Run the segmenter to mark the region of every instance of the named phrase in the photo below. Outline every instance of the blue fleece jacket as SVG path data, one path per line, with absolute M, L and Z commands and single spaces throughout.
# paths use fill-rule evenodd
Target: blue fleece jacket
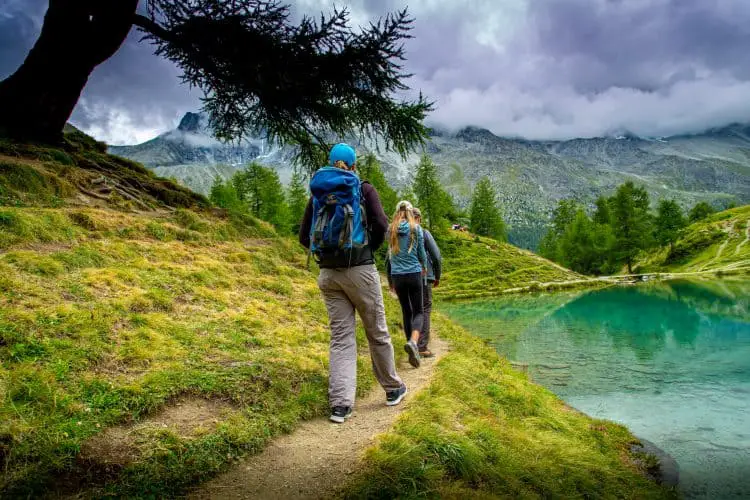
M 421 273 L 427 262 L 427 258 L 424 243 L 424 234 L 421 226 L 416 225 L 416 238 L 412 246 L 411 251 L 409 251 L 410 243 L 410 229 L 409 225 L 406 221 L 402 221 L 398 227 L 399 249 L 399 253 L 391 253 L 390 258 L 390 275 L 399 275 L 415 273 Z

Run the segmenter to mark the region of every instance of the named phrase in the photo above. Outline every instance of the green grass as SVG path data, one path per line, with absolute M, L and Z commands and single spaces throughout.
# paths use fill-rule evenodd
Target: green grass
M 477 237 L 458 232 L 450 232 L 436 237 L 442 253 L 444 271 L 440 286 L 434 290 L 435 297 L 442 299 L 458 299 L 496 296 L 510 289 L 526 287 L 539 291 L 548 287 L 555 288 L 550 283 L 584 279 L 584 277 L 555 265 L 549 261 L 528 251 L 487 238 Z
M 419 394 L 391 431 L 380 437 L 375 446 L 369 449 L 360 471 L 342 492 L 342 496 L 352 498 L 676 498 L 676 494 L 647 480 L 644 462 L 629 452 L 634 438 L 624 427 L 610 422 L 594 420 L 567 407 L 549 391 L 528 381 L 525 375 L 511 369 L 509 364 L 481 341 L 441 317 L 438 321 L 441 336 L 450 341 L 454 349 L 440 361 L 430 386 Z
M 207 211 L 205 199 L 155 176 L 140 165 L 105 154 L 105 146 L 73 130 L 62 149 L 0 141 L 0 451 L 0 496 L 173 497 L 232 465 L 238 457 L 260 451 L 273 436 L 293 430 L 300 421 L 327 413 L 328 326 L 325 308 L 302 249 L 252 217 Z M 438 316 L 435 325 L 457 350 L 440 363 L 436 380 L 368 459 L 373 468 L 351 493 L 474 495 L 492 490 L 523 494 L 596 496 L 623 491 L 622 483 L 630 480 L 633 494 L 655 492 L 629 466 L 625 446 L 632 438 L 624 429 L 570 412 L 548 392 L 526 381 L 471 337 Z M 437 296 L 455 297 L 491 294 L 536 280 L 540 283 L 577 277 L 529 253 L 487 240 L 457 236 L 441 242 L 448 269 Z M 196 400 L 218 409 L 191 429 L 152 425 L 187 400 Z M 107 184 L 136 193 L 136 200 L 115 196 L 106 201 L 80 197 L 100 185 L 103 176 Z M 361 327 L 358 388 L 361 395 L 373 385 L 368 352 Z M 388 322 L 399 357 L 403 341 L 398 304 L 386 295 Z M 564 464 L 578 469 L 569 477 L 560 473 Z M 118 449 L 117 435 L 126 436 L 126 449 Z M 382 475 L 398 464 L 391 482 Z
M 640 259 L 634 269 L 638 272 L 704 272 L 711 271 L 726 274 L 750 271 L 750 228 L 750 206 L 744 206 L 717 213 L 705 220 L 692 224 L 685 229 L 672 248 L 666 247 L 649 252 Z
M 59 148 L 33 144 L 20 144 L 0 137 L 0 205 L 20 206 L 57 207 L 80 201 L 79 196 L 87 197 L 91 202 L 125 210 L 156 208 L 167 206 L 175 208 L 207 208 L 209 204 L 205 198 L 169 180 L 159 178 L 152 172 L 141 165 L 126 159 L 107 154 L 105 144 L 96 141 L 77 130 L 71 129 L 65 136 L 63 145 Z M 90 193 L 105 185 L 117 189 L 108 199 L 92 198 Z
M 96 495 L 173 495 L 226 467 L 235 457 L 258 451 L 274 435 L 292 430 L 298 421 L 327 412 L 327 355 L 328 333 L 326 313 L 313 277 L 305 268 L 305 252 L 291 241 L 277 237 L 268 225 L 252 220 L 217 219 L 184 210 L 168 214 L 130 214 L 107 209 L 0 208 L 0 463 L 0 496 L 30 495 L 71 484 Z M 135 461 L 111 469 L 91 458 L 82 459 L 81 450 L 90 440 L 112 426 L 144 421 L 186 395 L 227 402 L 233 410 L 213 431 L 183 437 L 169 432 L 147 433 L 138 437 L 141 454 Z M 372 385 L 365 339 L 359 331 L 361 351 L 359 392 Z M 390 331 L 398 333 L 398 305 L 388 301 Z

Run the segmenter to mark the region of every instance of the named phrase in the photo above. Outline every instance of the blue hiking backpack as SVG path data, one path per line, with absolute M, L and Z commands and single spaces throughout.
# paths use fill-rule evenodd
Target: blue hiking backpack
M 368 246 L 367 221 L 361 187 L 361 181 L 355 172 L 328 166 L 319 169 L 312 178 L 310 183 L 313 205 L 313 211 L 310 238 L 310 252 L 319 261 L 322 256 L 340 256 L 349 259 L 350 266 L 352 250 Z

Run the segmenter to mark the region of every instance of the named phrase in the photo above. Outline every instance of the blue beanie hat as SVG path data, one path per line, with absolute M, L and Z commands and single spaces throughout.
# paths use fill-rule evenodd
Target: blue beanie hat
M 354 149 L 345 143 L 339 143 L 332 148 L 329 157 L 330 166 L 335 166 L 336 161 L 343 161 L 348 167 L 352 167 L 356 161 L 356 153 Z

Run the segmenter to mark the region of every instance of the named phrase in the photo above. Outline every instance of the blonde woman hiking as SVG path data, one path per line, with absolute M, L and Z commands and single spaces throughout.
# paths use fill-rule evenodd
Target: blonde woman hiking
M 402 200 L 398 204 L 386 237 L 388 243 L 389 265 L 388 277 L 391 288 L 397 295 L 402 309 L 404 330 L 407 338 L 405 349 L 409 357 L 410 364 L 416 368 L 420 366 L 420 358 L 418 344 L 424 321 L 423 298 L 423 282 L 427 261 L 424 243 L 424 236 L 422 228 L 417 223 L 414 216 L 412 203 Z
M 311 195 L 300 229 L 299 239 L 302 245 L 309 249 L 321 268 L 318 282 L 328 313 L 331 333 L 330 350 L 329 401 L 331 408 L 330 420 L 340 424 L 352 415 L 356 391 L 357 348 L 355 330 L 357 312 L 362 320 L 368 342 L 374 375 L 386 393 L 386 404 L 390 406 L 400 403 L 408 390 L 396 372 L 393 348 L 387 326 L 380 277 L 374 263 L 374 253 L 383 242 L 388 225 L 388 221 L 377 192 L 371 184 L 360 181 L 356 171 L 356 152 L 347 144 L 337 144 L 330 152 L 329 165 L 318 170 L 310 182 Z

